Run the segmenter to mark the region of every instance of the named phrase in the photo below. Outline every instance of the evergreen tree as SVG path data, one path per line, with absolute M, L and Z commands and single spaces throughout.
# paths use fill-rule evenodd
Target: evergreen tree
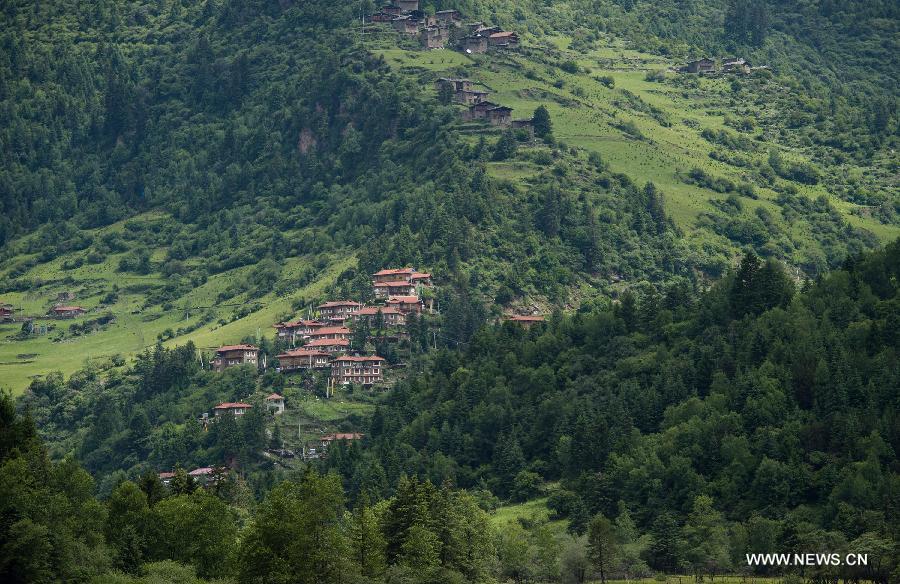
M 552 122 L 549 112 L 545 106 L 541 105 L 536 108 L 533 114 L 532 123 L 536 137 L 545 138 L 552 135 Z

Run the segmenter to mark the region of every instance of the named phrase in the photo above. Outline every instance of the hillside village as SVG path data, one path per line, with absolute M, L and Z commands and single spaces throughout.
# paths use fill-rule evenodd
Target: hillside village
M 372 302 L 368 304 L 348 299 L 326 300 L 307 310 L 307 317 L 273 323 L 276 356 L 270 361 L 258 345 L 243 343 L 220 346 L 208 357 L 200 359 L 213 371 L 221 374 L 233 367 L 250 366 L 261 374 L 270 371 L 309 382 L 306 387 L 323 387 L 321 394 L 307 396 L 317 400 L 333 398 L 338 390 L 345 392 L 388 387 L 403 368 L 403 363 L 389 363 L 387 359 L 368 349 L 368 345 L 395 346 L 410 340 L 409 325 L 418 318 L 438 313 L 434 301 L 432 274 L 409 267 L 383 269 L 371 275 Z M 290 411 L 288 400 L 277 392 L 256 399 L 251 391 L 242 401 L 224 402 L 211 406 L 212 412 L 203 412 L 198 420 L 205 429 L 227 416 L 241 418 L 255 407 L 263 407 L 271 420 Z M 350 441 L 362 439 L 363 435 L 357 432 L 329 432 L 312 439 L 303 438 L 299 452 L 282 447 L 270 449 L 268 455 L 283 459 L 315 460 L 327 455 L 328 449 L 335 441 Z M 186 473 L 196 484 L 207 486 L 215 483 L 219 471 L 214 467 L 202 467 Z M 503 319 L 527 329 L 545 320 L 541 314 L 508 314 Z M 160 479 L 165 483 L 174 479 L 177 471 L 159 472 Z M 224 461 L 233 466 L 236 461 Z

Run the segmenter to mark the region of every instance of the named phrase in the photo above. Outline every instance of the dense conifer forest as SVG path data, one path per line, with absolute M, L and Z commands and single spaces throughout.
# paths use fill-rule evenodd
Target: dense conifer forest
M 8 1 L 0 7 L 0 581 L 109 583 L 529 583 L 762 581 L 771 584 L 900 584 L 900 197 L 898 193 L 898 5 L 890 1 L 654 0 L 437 0 L 420 3 L 423 17 L 458 9 L 463 21 L 443 49 L 423 50 L 418 39 L 371 20 L 378 2 L 223 0 Z M 373 384 L 335 384 L 332 372 L 287 370 L 297 340 L 272 327 L 319 315 L 327 299 L 365 303 L 372 318 L 340 320 L 351 354 L 381 357 L 384 378 Z M 400 326 L 386 324 L 389 306 L 372 279 L 379 270 L 408 266 L 428 272 Z M 439 79 L 465 78 L 514 112 L 516 127 L 474 122 Z M 747 553 L 867 554 L 868 566 L 769 566 L 748 564 Z M 522 45 L 475 54 L 460 50 L 464 30 L 475 21 L 517 33 Z M 683 63 L 705 56 L 747 58 L 745 74 L 686 74 Z M 222 345 L 254 348 L 254 361 L 224 368 L 212 363 Z M 287 403 L 287 411 L 272 413 L 272 397 Z M 68 322 L 55 311 L 81 310 Z

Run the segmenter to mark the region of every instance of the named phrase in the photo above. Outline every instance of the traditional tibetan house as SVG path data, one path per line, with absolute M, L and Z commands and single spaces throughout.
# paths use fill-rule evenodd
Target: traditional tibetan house
M 511 116 L 513 109 L 507 106 L 498 106 L 487 111 L 487 119 L 491 125 L 500 126 L 507 126 L 511 125 L 512 120 Z
M 343 385 L 354 384 L 368 386 L 383 381 L 383 374 L 384 358 L 376 356 L 342 356 L 337 358 L 332 362 L 331 375 L 332 384 Z
M 419 0 L 395 0 L 394 3 L 399 8 L 401 12 L 410 12 L 415 11 L 419 9 Z
M 219 416 L 231 413 L 230 414 L 237 416 L 243 415 L 252 408 L 252 404 L 241 402 L 224 402 L 214 407 L 215 416 L 219 417 Z
M 387 306 L 395 308 L 405 315 L 412 313 L 420 314 L 424 309 L 424 302 L 417 296 L 411 295 L 413 296 L 398 296 L 392 297 L 387 300 Z
M 390 13 L 382 10 L 374 13 L 368 17 L 368 22 L 379 23 L 389 23 L 397 16 Z
M 490 94 L 490 92 L 482 90 L 472 90 L 468 91 L 462 91 L 454 94 L 454 102 L 466 105 L 472 105 L 486 100 Z
M 420 31 L 420 38 L 423 48 L 428 49 L 442 49 L 449 41 L 449 29 L 445 27 L 435 26 L 427 26 Z
M 501 31 L 492 33 L 488 37 L 489 46 L 499 48 L 518 48 L 519 40 L 517 33 L 510 31 Z
M 732 58 L 730 59 L 726 59 L 723 63 L 723 72 L 730 73 L 749 74 L 751 70 L 750 65 L 742 58 Z
M 350 340 L 346 339 L 317 339 L 315 340 L 311 340 L 304 345 L 301 349 L 326 352 L 330 354 L 335 354 L 346 353 L 350 347 Z
M 421 26 L 421 22 L 407 15 L 403 15 L 394 19 L 391 23 L 395 30 L 402 34 L 413 35 L 417 35 Z
M 408 281 L 416 271 L 414 268 L 401 268 L 399 269 L 384 269 L 377 272 L 372 275 L 372 280 L 373 284 L 381 282 L 398 281 Z M 453 82 L 466 80 L 447 80 Z
M 299 339 L 306 338 L 314 331 L 326 326 L 325 324 L 314 320 L 301 320 L 297 321 L 277 323 L 273 325 L 276 330 L 277 338 L 284 340 L 289 340 L 293 342 Z
M 279 415 L 285 412 L 285 402 L 284 397 L 276 393 L 273 393 L 265 398 L 265 402 L 267 409 L 275 415 Z
M 470 106 L 467 111 L 463 113 L 463 120 L 470 121 L 487 119 L 488 115 L 488 111 L 500 105 L 487 100 L 482 101 Z
M 322 436 L 320 440 L 322 447 L 327 448 L 327 446 L 336 441 L 351 441 L 363 439 L 364 434 L 360 433 L 330 433 Z
M 687 63 L 685 70 L 690 73 L 714 73 L 716 64 L 715 60 L 705 57 L 700 59 Z
M 50 314 L 54 317 L 64 319 L 71 319 L 83 315 L 86 311 L 83 307 L 77 306 L 56 306 L 51 309 Z
M 489 44 L 487 37 L 478 35 L 472 35 L 464 38 L 462 42 L 462 47 L 465 53 L 479 54 L 487 52 Z
M 470 79 L 450 78 L 439 78 L 434 84 L 437 91 L 443 86 L 449 86 L 450 90 L 454 92 L 468 91 L 473 89 L 474 84 Z M 398 270 L 382 270 L 373 275 L 373 278 L 381 274 L 395 275 L 414 272 L 413 268 L 405 268 Z
M 312 332 L 308 337 L 312 340 L 319 340 L 326 339 L 330 340 L 341 339 L 349 339 L 352 333 L 348 328 L 341 326 L 331 326 L 320 328 Z M 358 311 L 353 315 L 358 314 Z
M 176 472 L 159 472 L 158 477 L 164 486 L 168 487 L 176 475 Z
M 416 285 L 407 280 L 399 280 L 395 281 L 378 282 L 373 285 L 375 296 L 379 298 L 386 298 L 393 296 L 416 295 Z
M 329 301 L 318 306 L 318 310 L 321 316 L 326 319 L 333 322 L 338 321 L 342 322 L 347 319 L 351 318 L 363 305 L 353 301 Z
M 229 367 L 247 364 L 256 365 L 258 362 L 259 349 L 252 345 L 242 344 L 238 345 L 222 346 L 216 350 L 216 355 L 213 361 L 213 366 L 215 371 L 220 372 Z
M 435 17 L 437 18 L 438 22 L 446 25 L 459 26 L 461 25 L 461 16 L 458 10 L 441 10 L 435 12 Z
M 544 317 L 540 315 L 515 315 L 507 318 L 507 322 L 512 322 L 520 325 L 526 328 L 530 328 L 533 324 L 541 323 L 545 321 Z
M 383 322 L 385 326 L 399 326 L 405 324 L 405 314 L 394 306 L 386 306 L 382 307 L 366 307 L 360 310 L 355 316 L 358 320 L 367 320 L 371 327 L 377 319 L 377 313 L 381 313 Z
M 306 345 L 302 348 L 293 350 L 277 355 L 279 364 L 278 371 L 283 372 L 316 369 L 323 369 L 329 367 L 332 356 L 331 353 L 323 350 L 309 349 Z
M 11 307 L 7 306 L 3 305 L 5 306 L 0 306 L 0 319 L 4 319 L 12 317 L 13 311 Z

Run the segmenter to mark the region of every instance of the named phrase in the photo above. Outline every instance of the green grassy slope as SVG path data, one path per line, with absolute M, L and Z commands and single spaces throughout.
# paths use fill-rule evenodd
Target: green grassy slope
M 700 79 L 698 89 L 688 91 L 671 81 L 661 83 L 646 80 L 647 73 L 675 67 L 678 63 L 661 57 L 628 49 L 618 40 L 587 52 L 567 50 L 570 39 L 562 35 L 549 38 L 557 49 L 556 62 L 575 61 L 583 69 L 573 74 L 524 54 L 466 56 L 449 50 L 428 52 L 390 48 L 375 48 L 393 67 L 413 73 L 423 71 L 445 74 L 464 73 L 492 91 L 491 100 L 514 108 L 513 118 L 528 117 L 538 105 L 545 105 L 552 115 L 555 137 L 566 144 L 601 154 L 610 167 L 639 181 L 653 181 L 666 195 L 667 210 L 689 237 L 701 240 L 711 235 L 695 223 L 700 214 L 711 210 L 710 202 L 724 199 L 726 195 L 680 181 L 677 174 L 698 166 L 712 175 L 743 181 L 743 170 L 712 159 L 707 154 L 714 147 L 699 134 L 705 129 L 725 130 L 725 115 L 734 110 L 729 78 Z M 824 184 L 812 185 L 798 185 L 799 194 L 811 198 L 826 196 L 854 226 L 871 231 L 884 242 L 900 236 L 900 228 L 852 213 L 860 207 L 830 195 Z M 789 150 L 761 135 L 754 139 L 760 150 L 751 157 L 761 160 L 774 148 L 794 162 L 811 162 L 802 151 Z M 659 117 L 668 121 L 668 127 L 646 112 L 622 106 L 626 90 L 663 113 Z M 759 206 L 777 212 L 776 195 L 771 189 L 757 188 L 758 200 L 744 200 L 750 212 Z M 495 176 L 523 182 L 531 175 L 506 164 L 493 166 Z M 645 137 L 639 140 L 616 127 L 632 122 Z M 801 224 L 793 227 L 800 239 L 810 239 Z M 598 79 L 609 75 L 616 84 L 610 89 Z

